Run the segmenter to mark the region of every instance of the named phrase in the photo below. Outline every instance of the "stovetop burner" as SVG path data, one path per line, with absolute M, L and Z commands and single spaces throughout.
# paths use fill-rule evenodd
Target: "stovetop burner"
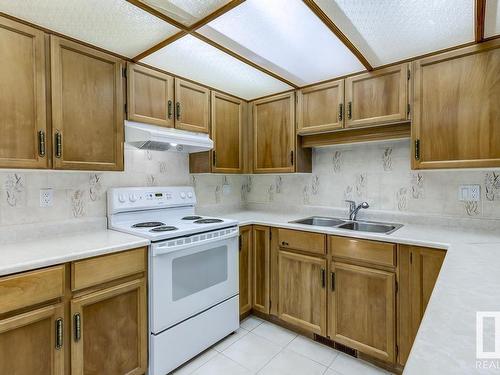
M 173 226 L 162 225 L 154 228 L 149 231 L 152 232 L 162 232 L 173 231 L 178 230 L 178 228 Z
M 149 228 L 161 226 L 166 224 L 162 222 L 151 221 L 153 222 L 143 222 L 132 225 L 132 228 Z
M 202 217 L 200 216 L 185 216 L 187 217 L 183 217 L 182 220 L 195 220 L 202 219 Z
M 212 219 L 208 218 L 210 219 L 202 219 L 194 221 L 194 223 L 200 224 L 204 224 L 217 223 L 223 222 L 223 220 L 221 219 Z

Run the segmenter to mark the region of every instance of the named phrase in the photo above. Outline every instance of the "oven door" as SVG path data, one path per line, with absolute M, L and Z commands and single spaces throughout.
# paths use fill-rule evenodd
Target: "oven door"
M 166 329 L 238 294 L 239 283 L 238 269 L 238 228 L 234 227 L 229 231 L 217 231 L 217 236 L 210 236 L 210 233 L 204 234 L 202 240 L 195 236 L 182 240 L 183 244 L 166 249 L 166 243 L 152 244 L 152 248 L 150 260 L 150 296 L 151 330 L 153 334 L 158 334 Z

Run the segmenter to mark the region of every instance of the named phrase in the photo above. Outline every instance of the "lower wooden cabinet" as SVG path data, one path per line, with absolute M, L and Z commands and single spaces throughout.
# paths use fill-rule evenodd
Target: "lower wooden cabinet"
M 252 274 L 252 226 L 245 226 L 240 228 L 239 257 L 239 293 L 240 315 L 243 315 L 252 309 L 252 299 L 253 295 L 252 290 L 253 279 Z
M 0 374 L 31 375 L 64 375 L 63 321 L 64 315 L 64 308 L 62 304 L 56 304 L 24 313 L 5 319 L 0 319 Z
M 252 234 L 253 238 L 252 260 L 253 270 L 253 309 L 263 313 L 268 314 L 270 310 L 270 237 L 270 227 L 254 225 Z

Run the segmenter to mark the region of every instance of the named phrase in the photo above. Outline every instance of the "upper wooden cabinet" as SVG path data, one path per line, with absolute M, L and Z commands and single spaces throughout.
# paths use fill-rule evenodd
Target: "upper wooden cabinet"
M 52 35 L 51 42 L 52 113 L 54 145 L 54 167 L 58 169 L 102 170 L 123 170 L 123 119 L 124 109 L 123 86 L 123 60 L 113 56 Z
M 302 89 L 297 92 L 297 130 L 298 134 L 305 134 L 335 130 L 343 128 L 344 102 L 344 80 L 339 80 Z
M 204 86 L 198 85 L 181 79 L 175 78 L 175 98 L 176 102 L 175 107 L 175 128 L 195 132 L 209 133 L 210 127 L 210 90 Z
M 45 48 L 44 33 L 34 28 L 0 17 L 0 52 L 1 56 L 0 67 L 0 106 L 1 110 L 0 123 L 0 167 L 11 168 L 49 168 L 47 125 L 46 113 Z
M 345 128 L 374 125 L 384 123 L 400 121 L 404 121 L 408 119 L 408 74 L 409 64 L 403 64 L 366 73 L 347 78 L 345 82 Z
M 414 109 L 412 133 L 413 147 L 412 167 L 417 169 L 430 168 L 500 167 L 500 79 L 500 40 L 495 40 L 420 60 L 414 63 Z
M 129 63 L 127 65 L 127 116 L 128 120 L 147 123 L 167 127 L 174 127 L 174 77 L 140 65 Z

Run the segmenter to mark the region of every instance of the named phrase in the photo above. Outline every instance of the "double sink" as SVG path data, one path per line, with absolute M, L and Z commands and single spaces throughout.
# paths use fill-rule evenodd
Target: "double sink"
M 336 218 L 314 216 L 308 218 L 291 221 L 290 223 L 302 224 L 307 225 L 326 227 L 348 230 L 365 232 L 387 234 L 393 233 L 404 225 L 400 224 L 384 223 L 368 221 L 353 221 Z

